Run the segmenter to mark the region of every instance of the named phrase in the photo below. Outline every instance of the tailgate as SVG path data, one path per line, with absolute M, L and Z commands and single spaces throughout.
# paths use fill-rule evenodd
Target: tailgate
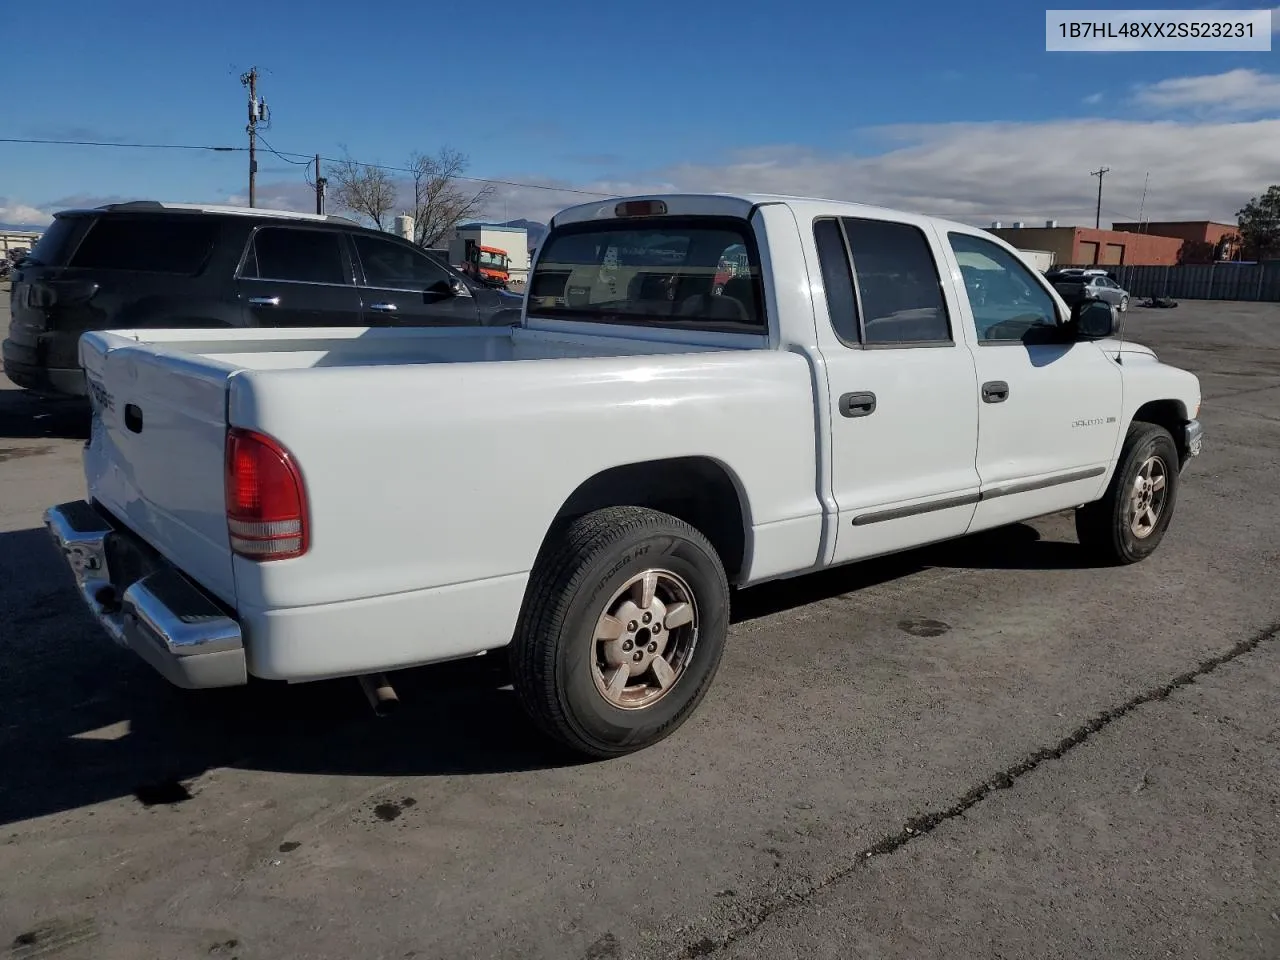
M 224 459 L 227 384 L 235 369 L 220 362 L 133 341 L 111 333 L 90 334 L 81 339 L 81 363 L 85 370 L 93 412 L 91 435 L 83 457 L 89 496 L 201 586 L 231 606 L 235 601 L 232 556 L 229 547 L 224 496 Z

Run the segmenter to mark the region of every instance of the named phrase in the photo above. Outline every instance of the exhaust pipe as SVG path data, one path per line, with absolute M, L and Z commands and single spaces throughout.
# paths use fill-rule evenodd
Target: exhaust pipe
M 376 716 L 385 717 L 395 712 L 399 705 L 399 699 L 387 676 L 383 674 L 358 676 L 359 682 Z

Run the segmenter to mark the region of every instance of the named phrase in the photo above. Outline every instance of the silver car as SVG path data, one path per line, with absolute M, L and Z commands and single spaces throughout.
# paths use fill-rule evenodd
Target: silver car
M 1126 290 L 1100 270 L 1067 269 L 1049 272 L 1048 278 L 1069 305 L 1078 300 L 1087 299 L 1100 299 L 1110 303 L 1122 312 L 1127 311 L 1130 297 Z

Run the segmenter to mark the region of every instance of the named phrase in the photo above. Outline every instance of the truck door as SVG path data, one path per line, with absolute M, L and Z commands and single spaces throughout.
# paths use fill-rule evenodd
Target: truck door
M 826 363 L 831 430 L 832 486 L 840 517 L 833 560 L 841 563 L 965 533 L 978 499 L 979 480 L 975 467 L 978 425 L 975 371 L 972 356 L 955 328 L 954 292 L 940 281 L 936 235 L 916 224 L 874 218 L 831 218 L 815 220 L 814 231 L 829 323 L 822 322 L 823 298 L 816 301 L 820 342 Z
M 988 239 L 955 230 L 946 235 L 949 257 L 964 280 L 961 322 L 968 326 L 978 379 L 979 435 L 976 464 L 983 491 L 971 528 L 976 531 L 1073 507 L 1099 495 L 1119 439 L 1122 386 L 1121 370 L 1098 342 L 1069 342 L 1061 336 L 1059 308 L 1046 286 L 1020 258 Z

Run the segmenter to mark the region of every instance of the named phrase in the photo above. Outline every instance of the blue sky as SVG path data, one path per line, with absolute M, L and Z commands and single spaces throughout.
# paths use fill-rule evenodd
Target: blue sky
M 238 75 L 256 63 L 273 120 L 264 138 L 277 149 L 338 156 L 345 145 L 360 160 L 400 164 L 414 148 L 428 153 L 445 144 L 468 154 L 471 174 L 616 193 L 646 189 L 752 189 L 823 194 L 886 203 L 970 220 L 1054 217 L 1091 221 L 1094 181 L 1088 170 L 1109 165 L 1107 211 L 1114 219 L 1135 216 L 1150 173 L 1147 215 L 1224 217 L 1280 176 L 1280 86 L 1273 53 L 1045 53 L 1044 6 L 1022 2 L 867 4 L 819 0 L 793 5 L 746 0 L 730 4 L 487 1 L 474 7 L 403 2 L 287 4 L 273 0 L 211 4 L 68 0 L 22 6 L 21 35 L 52 40 L 5 44 L 5 72 L 12 85 L 0 101 L 0 136 L 244 145 L 245 97 Z M 39 221 L 59 206 L 116 197 L 237 201 L 245 195 L 245 155 L 0 144 L 0 222 Z M 486 211 L 491 217 L 543 217 L 581 198 L 546 190 L 503 188 Z M 308 192 L 301 170 L 264 153 L 258 187 L 271 203 L 306 208 Z

